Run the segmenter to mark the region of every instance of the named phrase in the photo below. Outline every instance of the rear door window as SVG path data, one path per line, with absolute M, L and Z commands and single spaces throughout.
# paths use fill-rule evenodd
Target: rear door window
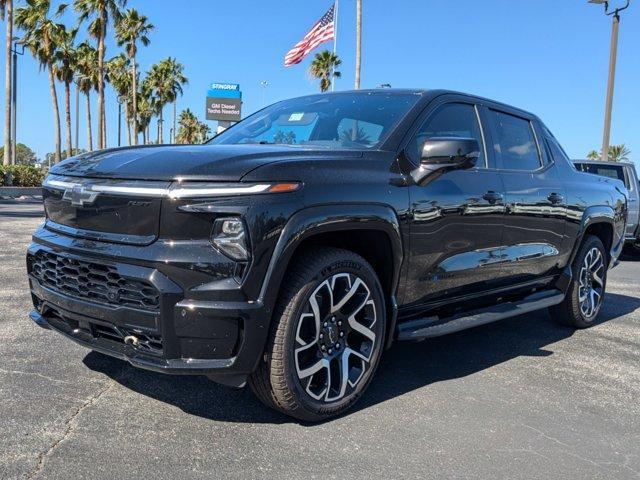
M 542 165 L 534 131 L 530 121 L 526 119 L 495 110 L 489 110 L 489 116 L 493 130 L 493 149 L 499 166 L 504 169 L 530 171 L 537 170 Z

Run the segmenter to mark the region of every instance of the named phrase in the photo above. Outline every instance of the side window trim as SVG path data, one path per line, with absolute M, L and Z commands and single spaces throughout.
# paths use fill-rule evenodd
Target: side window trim
M 624 181 L 626 187 L 630 192 L 634 190 L 633 185 L 632 176 L 630 172 L 630 168 L 624 165 L 621 165 L 623 171 Z
M 546 157 L 543 153 L 542 146 L 540 142 L 537 130 L 534 123 L 531 119 L 528 119 L 531 130 L 532 130 L 537 149 L 538 154 L 539 168 L 532 171 L 538 171 L 548 166 L 548 162 L 545 162 Z
M 478 104 L 472 104 L 474 109 L 480 132 L 483 145 L 484 157 L 484 167 L 480 167 L 476 165 L 475 169 L 478 168 L 489 169 L 489 159 L 484 125 L 481 117 Z
M 551 147 L 551 142 L 549 138 L 547 137 L 543 137 L 545 150 L 547 159 L 548 159 L 548 165 L 550 166 L 555 164 L 556 160 L 553 154 L 553 151 Z M 571 162 L 573 166 L 575 170 L 576 166 Z
M 494 143 L 494 133 L 493 128 L 489 114 L 489 106 L 483 103 L 478 103 L 476 106 L 481 122 L 485 145 L 486 161 L 487 169 L 498 172 L 500 169 L 497 156 L 496 156 L 492 147 Z

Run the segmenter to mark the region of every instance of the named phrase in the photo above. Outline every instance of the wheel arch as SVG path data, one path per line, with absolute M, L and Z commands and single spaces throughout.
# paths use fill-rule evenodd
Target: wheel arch
M 616 223 L 615 212 L 611 207 L 605 206 L 592 206 L 585 211 L 582 218 L 580 230 L 571 255 L 570 264 L 572 263 L 584 240 L 587 235 L 593 235 L 598 237 L 602 242 L 609 260 L 617 257 L 616 251 L 619 247 L 615 241 L 616 229 Z
M 379 277 L 385 297 L 387 318 L 387 347 L 391 345 L 397 313 L 397 305 L 396 296 L 403 256 L 403 249 L 398 218 L 395 212 L 391 207 L 383 205 L 351 205 L 325 205 L 306 208 L 293 215 L 285 225 L 274 250 L 263 283 L 260 296 L 270 315 L 272 313 L 285 275 L 297 253 L 306 248 L 316 245 L 330 246 L 350 250 L 360 255 L 371 264 Z

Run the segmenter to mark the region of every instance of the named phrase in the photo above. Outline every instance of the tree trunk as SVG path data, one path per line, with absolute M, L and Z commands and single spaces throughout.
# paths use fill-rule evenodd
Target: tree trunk
M 158 144 L 162 144 L 163 142 L 163 108 L 160 108 L 158 122 Z
M 107 148 L 107 141 L 106 120 L 106 111 L 105 107 L 106 107 L 104 102 L 103 100 L 102 111 L 102 119 L 103 123 L 102 140 L 103 148 Z
M 134 145 L 138 145 L 138 139 L 137 116 L 137 90 L 136 59 L 134 54 L 132 57 L 132 107 L 133 123 L 134 141 Z
M 132 144 L 132 124 L 131 126 L 132 121 L 130 117 L 129 112 L 128 106 L 126 102 L 124 102 L 123 107 L 124 105 L 125 115 L 125 122 L 127 130 L 127 141 L 129 146 L 133 145 Z M 136 145 L 137 143 L 137 132 L 135 135 L 136 141 Z
M 176 142 L 175 140 L 177 132 L 176 130 L 177 124 L 177 99 L 174 99 L 173 106 L 173 126 L 171 142 L 175 144 Z
M 12 118 L 11 102 L 12 96 L 11 84 L 12 76 L 12 54 L 11 50 L 13 38 L 13 0 L 7 0 L 5 5 L 6 11 L 6 39 L 5 72 L 5 120 L 4 143 L 4 152 L 3 165 L 7 166 L 11 163 L 12 155 L 12 140 L 11 136 Z
M 52 65 L 48 65 L 49 83 L 54 115 L 55 133 L 55 164 L 61 160 L 61 130 L 59 110 L 56 88 L 55 83 L 55 78 Z
M 147 145 L 147 128 L 144 128 L 142 132 L 143 136 L 143 141 L 144 145 Z
M 65 112 L 66 134 L 66 140 L 67 158 L 73 156 L 72 139 L 71 105 L 70 96 L 71 95 L 70 88 L 70 82 L 64 82 L 65 90 Z
M 355 90 L 360 89 L 361 61 L 361 47 L 362 25 L 362 0 L 356 0 L 356 54 L 355 77 Z
M 85 95 L 86 95 L 86 105 L 87 127 L 87 148 L 89 152 L 93 151 L 92 125 L 91 112 L 90 92 L 88 90 Z
M 105 120 L 104 75 L 105 38 L 106 34 L 106 7 L 103 5 L 99 13 L 100 31 L 98 41 L 98 149 L 102 149 L 105 148 L 106 129 Z

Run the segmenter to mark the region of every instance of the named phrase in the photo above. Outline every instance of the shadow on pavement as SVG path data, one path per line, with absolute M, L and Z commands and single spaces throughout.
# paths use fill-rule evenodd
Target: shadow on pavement
M 621 257 L 620 255 L 620 261 L 630 261 L 635 262 L 640 261 L 640 249 L 633 247 L 635 246 L 628 245 L 624 247 Z
M 361 400 L 351 412 L 367 408 L 437 382 L 464 377 L 521 356 L 547 357 L 553 354 L 546 346 L 571 336 L 575 330 L 555 323 L 544 310 L 538 313 L 514 318 L 450 335 L 417 343 L 396 343 L 393 348 L 384 354 L 378 371 L 371 385 Z M 273 423 L 288 423 L 296 421 L 265 407 L 251 394 L 250 389 L 235 390 L 215 384 L 203 377 L 169 376 L 137 369 L 117 359 L 92 352 L 85 357 L 84 362 L 90 369 L 104 373 L 125 387 L 154 399 L 171 404 L 190 414 L 209 419 L 232 422 Z M 640 308 L 640 298 L 609 293 L 597 324 L 617 319 Z

